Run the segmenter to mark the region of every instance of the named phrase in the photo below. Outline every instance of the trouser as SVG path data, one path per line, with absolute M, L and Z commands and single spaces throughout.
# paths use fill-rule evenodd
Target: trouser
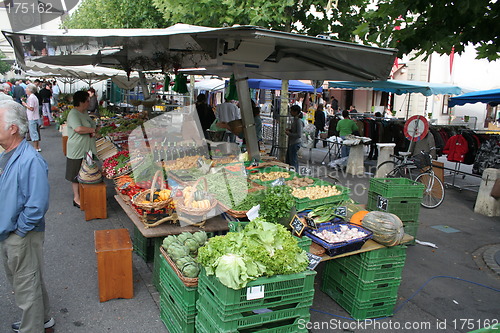
M 288 148 L 286 156 L 286 163 L 294 167 L 296 172 L 300 172 L 299 171 L 298 165 L 299 167 L 298 158 L 298 151 L 300 148 L 300 143 L 296 143 L 298 144 L 293 144 L 288 146 Z
M 23 310 L 19 333 L 45 333 L 44 322 L 50 319 L 48 296 L 42 276 L 43 252 L 44 232 L 38 232 L 32 231 L 27 233 L 24 238 L 13 233 L 5 240 L 1 242 L 0 248 L 7 278 L 13 287 L 16 305 Z
M 350 147 L 343 144 L 342 143 L 341 152 L 341 157 L 348 157 L 350 152 Z M 346 136 L 341 136 L 342 139 L 345 140 Z
M 42 110 L 43 116 L 47 116 L 50 122 L 54 121 L 51 111 L 51 107 L 50 103 L 43 103 L 42 106 Z

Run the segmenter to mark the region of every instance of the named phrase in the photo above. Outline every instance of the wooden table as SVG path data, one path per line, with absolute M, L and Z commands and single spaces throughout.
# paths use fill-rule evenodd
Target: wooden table
M 207 220 L 205 224 L 202 228 L 194 226 L 185 226 L 183 227 L 166 222 L 158 226 L 150 228 L 146 228 L 134 208 L 127 203 L 121 195 L 115 195 L 115 199 L 125 212 L 144 237 L 148 238 L 165 237 L 169 235 L 176 235 L 185 232 L 195 232 L 201 230 L 208 232 L 223 231 L 228 231 L 228 223 L 222 216 L 216 216 Z
M 385 246 L 379 243 L 378 243 L 371 239 L 370 239 L 365 242 L 365 244 L 359 250 L 348 252 L 334 256 L 332 257 L 325 254 L 321 255 L 322 259 L 321 261 L 326 261 L 339 258 L 353 255 L 361 253 L 379 249 L 384 248 Z M 404 236 L 401 244 L 407 243 L 413 240 L 413 236 L 406 234 Z M 315 246 L 315 245 L 314 241 L 311 246 Z M 315 244 L 319 247 L 321 246 L 319 245 Z

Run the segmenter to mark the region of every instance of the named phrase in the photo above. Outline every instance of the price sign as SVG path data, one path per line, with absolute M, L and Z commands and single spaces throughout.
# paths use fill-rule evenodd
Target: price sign
M 317 229 L 317 226 L 314 220 L 315 219 L 310 218 L 306 216 L 305 219 L 307 227 L 309 227 L 313 229 Z
M 314 270 L 319 263 L 322 259 L 322 257 L 309 253 L 307 253 L 307 254 L 309 261 L 308 269 L 313 270 Z
M 306 176 L 308 176 L 312 174 L 312 170 L 309 168 L 305 166 L 301 166 L 300 168 L 299 166 L 299 175 Z
M 305 225 L 301 219 L 296 215 L 294 215 L 294 216 L 289 225 L 290 225 L 295 233 L 299 236 L 300 236 L 305 228 Z
M 377 203 L 377 208 L 384 211 L 387 211 L 388 205 L 388 199 L 379 195 L 378 194 Z
M 335 208 L 335 214 L 337 215 L 346 217 L 347 215 L 347 207 L 343 206 L 342 206 Z

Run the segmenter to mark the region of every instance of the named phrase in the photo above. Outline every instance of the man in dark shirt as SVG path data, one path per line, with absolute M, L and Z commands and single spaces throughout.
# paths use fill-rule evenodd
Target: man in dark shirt
M 25 89 L 20 85 L 21 81 L 21 80 L 17 81 L 16 80 L 15 86 L 12 91 L 12 95 L 14 100 L 17 102 L 21 104 L 21 100 L 23 96 L 24 98 L 26 95 Z
M 52 96 L 51 86 L 50 83 L 44 83 L 44 88 L 40 90 L 39 94 L 40 98 L 42 101 L 42 112 L 43 116 L 48 118 L 49 122 L 53 122 L 54 120 L 52 116 L 51 109 L 51 105 L 50 101 Z

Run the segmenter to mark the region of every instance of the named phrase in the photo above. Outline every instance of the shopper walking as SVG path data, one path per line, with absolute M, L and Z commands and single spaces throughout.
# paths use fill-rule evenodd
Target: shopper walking
M 54 80 L 52 86 L 52 91 L 53 105 L 57 106 L 58 104 L 59 97 L 60 91 L 60 89 L 58 85 L 56 80 Z
M 21 321 L 11 325 L 15 332 L 30 333 L 44 333 L 45 329 L 54 326 L 54 319 L 50 317 L 49 300 L 43 279 L 43 248 L 45 225 L 45 217 L 49 204 L 49 187 L 47 163 L 23 137 L 28 129 L 28 123 L 25 107 L 13 101 L 0 101 L 0 144 L 5 150 L 0 156 L 0 254 L 2 258 L 7 278 L 13 287 L 16 304 L 22 309 Z
M 76 178 L 80 169 L 82 160 L 90 150 L 97 157 L 96 143 L 95 143 L 96 123 L 92 120 L 87 112 L 89 101 L 89 94 L 85 91 L 77 91 L 73 96 L 73 103 L 74 107 L 69 113 L 67 119 L 67 125 L 68 135 L 67 148 L 66 179 L 72 183 L 73 197 L 73 206 L 80 208 L 79 184 Z
M 10 91 L 10 87 L 9 84 L 5 83 L 1 83 L 3 84 L 0 84 L 0 100 L 11 100 L 12 102 L 13 98 L 7 93 Z
M 47 117 L 49 121 L 49 124 L 54 121 L 51 110 L 51 101 L 50 101 L 52 97 L 51 87 L 50 83 L 44 83 L 43 86 L 44 88 L 40 90 L 39 95 L 42 100 L 42 111 L 43 117 Z
M 339 132 L 339 136 L 343 139 L 345 139 L 347 135 L 353 134 L 356 131 L 358 131 L 358 128 L 355 122 L 351 119 L 350 120 L 349 111 L 345 109 L 342 113 L 343 119 L 337 122 L 336 130 Z M 349 156 L 350 149 L 347 145 L 342 145 L 341 152 L 341 157 L 345 157 Z
M 301 108 L 297 105 L 293 105 L 290 109 L 290 113 L 293 118 L 292 123 L 290 128 L 285 130 L 285 132 L 288 137 L 288 147 L 286 155 L 286 163 L 294 167 L 297 172 L 299 171 L 298 166 L 299 166 L 298 159 L 298 151 L 302 142 L 302 135 L 304 124 L 302 120 L 299 117 L 301 113 Z
M 197 112 L 204 135 L 206 139 L 209 139 L 207 131 L 215 119 L 215 115 L 211 107 L 207 103 L 207 98 L 205 94 L 199 94 L 197 97 L 196 108 Z
M 23 81 L 19 80 L 15 82 L 15 86 L 12 90 L 12 96 L 15 101 L 20 104 L 21 104 L 21 99 L 26 96 L 25 89 L 19 84 Z
M 90 100 L 88 106 L 87 110 L 90 114 L 95 116 L 98 117 L 100 116 L 98 112 L 98 100 L 97 95 L 95 89 L 91 87 L 92 88 L 89 88 L 87 92 L 88 92 Z
M 40 119 L 39 110 L 39 102 L 37 97 L 35 94 L 37 91 L 37 87 L 33 84 L 29 84 L 26 89 L 26 92 L 28 97 L 26 102 L 23 101 L 22 104 L 26 109 L 29 131 L 30 138 L 33 143 L 33 145 L 37 152 L 41 152 L 39 145 L 40 138 L 39 123 L 39 117 Z
M 229 142 L 236 142 L 236 135 L 230 131 L 228 123 L 235 120 L 241 119 L 240 111 L 238 107 L 234 104 L 227 100 L 225 102 L 216 106 L 216 117 L 218 121 L 218 126 L 222 128 L 226 128 L 226 132 L 228 133 Z
M 324 112 L 324 108 L 323 104 L 319 104 L 316 111 L 315 112 L 314 127 L 315 125 L 315 135 L 314 148 L 316 148 L 319 136 L 319 133 L 324 131 L 324 128 L 326 124 L 326 116 Z

